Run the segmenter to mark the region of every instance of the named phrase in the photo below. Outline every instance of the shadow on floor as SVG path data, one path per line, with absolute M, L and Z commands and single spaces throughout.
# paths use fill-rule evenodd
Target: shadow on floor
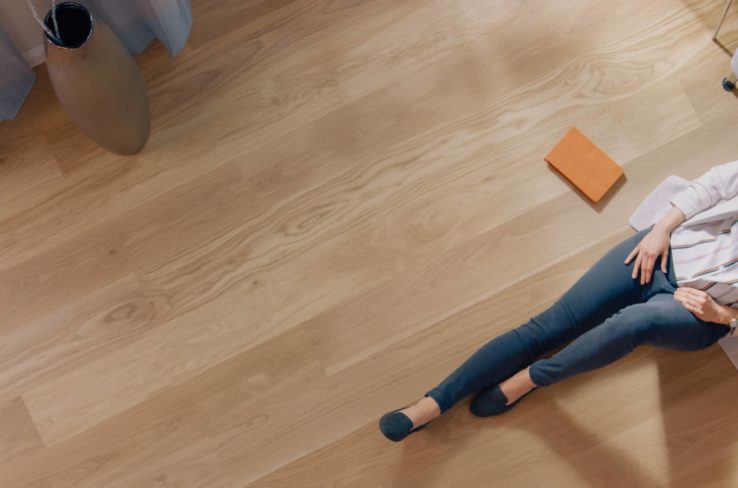
M 638 464 L 649 461 L 636 458 L 633 453 L 616 446 L 590 426 L 582 423 L 554 401 L 557 393 L 546 389 L 531 395 L 527 401 L 543 402 L 526 409 L 491 419 L 477 419 L 468 412 L 468 401 L 463 402 L 443 417 L 434 421 L 432 429 L 405 441 L 392 486 L 437 487 L 437 482 L 458 455 L 469 455 L 470 449 L 463 447 L 477 443 L 490 444 L 489 429 L 524 430 L 542 440 L 548 450 L 567 463 L 582 480 L 582 486 L 601 486 L 611 476 L 624 476 L 618 481 L 630 486 L 654 488 L 708 486 L 724 486 L 732 475 L 731 452 L 738 439 L 738 410 L 735 406 L 738 390 L 738 374 L 717 345 L 708 349 L 689 353 L 653 349 L 645 353 L 649 359 L 657 363 L 664 437 L 654 442 L 664 444 L 665 458 L 655 461 L 667 464 L 668 479 L 656 479 L 644 469 L 638 469 Z M 534 452 L 516 454 L 516 469 L 536 460 L 525 457 L 540 455 L 540 448 Z M 564 389 L 580 387 L 585 378 L 578 378 L 557 387 Z M 643 368 L 643 360 L 630 363 L 629 367 Z M 499 473 L 511 482 L 516 480 L 507 473 Z M 687 362 L 684 354 L 693 354 Z

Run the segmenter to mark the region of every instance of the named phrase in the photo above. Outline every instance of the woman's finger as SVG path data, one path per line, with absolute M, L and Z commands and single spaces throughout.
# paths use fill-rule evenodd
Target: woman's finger
M 702 313 L 700 305 L 692 299 L 688 298 L 686 298 L 680 302 L 685 306 L 685 308 L 698 315 Z
M 694 288 L 689 286 L 681 286 L 677 288 L 677 292 L 678 291 L 682 293 L 694 293 L 699 291 Z
M 666 248 L 662 254 L 661 257 L 661 268 L 663 273 L 667 275 L 667 270 L 668 252 L 668 248 Z
M 638 272 L 640 268 L 640 264 L 642 259 L 642 253 L 639 253 L 636 258 L 636 260 L 633 267 L 632 278 L 636 279 Z
M 641 285 L 645 284 L 649 282 L 651 278 L 651 273 L 653 268 L 654 260 L 653 256 L 647 256 L 643 261 L 641 267 Z
M 685 296 L 696 296 L 698 295 L 697 290 L 694 289 L 690 287 L 680 287 L 678 290 Z
M 694 305 L 690 303 L 686 303 L 685 306 L 686 309 L 695 315 L 699 315 L 695 305 Z
M 698 308 L 702 307 L 701 297 L 692 293 L 688 291 L 683 291 L 679 293 L 675 293 L 674 297 L 682 303 L 686 303 Z
M 625 260 L 624 263 L 627 264 L 628 264 L 631 259 L 637 254 L 640 244 L 637 244 Z
M 691 312 L 694 312 L 694 307 L 688 300 L 682 299 L 677 300 L 682 304 L 683 307 Z
M 681 287 L 683 288 L 678 288 L 676 292 L 675 291 L 675 296 L 678 296 L 684 299 L 693 299 L 697 296 L 693 294 L 693 290 L 690 289 L 686 287 Z
M 707 295 L 704 291 L 693 289 L 695 288 L 687 287 L 681 287 L 682 291 L 686 296 L 696 298 L 701 298 Z

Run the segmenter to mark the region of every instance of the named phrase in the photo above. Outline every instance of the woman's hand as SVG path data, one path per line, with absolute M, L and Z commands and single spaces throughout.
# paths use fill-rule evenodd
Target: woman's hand
M 717 304 L 710 295 L 703 291 L 688 287 L 679 287 L 674 294 L 674 298 L 680 302 L 688 310 L 703 321 L 724 324 L 728 323 L 730 319 L 721 305 Z
M 654 226 L 651 231 L 647 234 L 631 252 L 625 260 L 627 266 L 634 256 L 636 259 L 633 269 L 632 278 L 636 278 L 640 269 L 641 273 L 640 284 L 648 283 L 651 279 L 655 262 L 658 257 L 661 256 L 661 268 L 664 273 L 667 273 L 667 264 L 670 242 L 670 233 L 666 230 L 659 226 Z

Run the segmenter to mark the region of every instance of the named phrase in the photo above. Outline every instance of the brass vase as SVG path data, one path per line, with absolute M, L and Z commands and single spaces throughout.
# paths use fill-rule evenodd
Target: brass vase
M 57 97 L 71 119 L 83 132 L 100 145 L 117 154 L 136 154 L 146 145 L 150 129 L 149 105 L 144 82 L 137 65 L 127 49 L 113 32 L 101 19 L 93 17 L 86 7 L 76 2 L 64 2 L 56 5 L 47 15 L 44 22 L 48 30 L 44 34 L 44 41 L 47 68 Z

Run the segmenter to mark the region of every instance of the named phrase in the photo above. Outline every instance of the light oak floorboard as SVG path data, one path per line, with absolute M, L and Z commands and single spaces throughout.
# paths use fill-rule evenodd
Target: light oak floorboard
M 617 363 L 538 391 L 505 417 L 474 419 L 463 404 L 402 445 L 390 444 L 375 428 L 380 414 L 419 398 L 483 343 L 545 309 L 612 246 L 633 233 L 626 221 L 641 200 L 668 174 L 691 178 L 738 155 L 738 99 L 719 88 L 730 58 L 709 40 L 723 3 L 673 0 L 637 1 L 323 0 L 193 0 L 195 25 L 185 50 L 173 59 L 157 43 L 137 57 L 151 99 L 152 135 L 144 152 L 129 158 L 107 153 L 79 132 L 60 108 L 44 69 L 18 118 L 0 127 L 0 486 L 32 488 L 145 488 L 557 486 L 730 486 L 738 484 L 735 370 L 717 346 L 690 354 L 642 347 Z M 596 206 L 587 201 L 541 159 L 571 126 L 578 127 L 623 167 L 627 176 Z M 738 48 L 738 12 L 729 17 L 720 40 L 730 49 Z

